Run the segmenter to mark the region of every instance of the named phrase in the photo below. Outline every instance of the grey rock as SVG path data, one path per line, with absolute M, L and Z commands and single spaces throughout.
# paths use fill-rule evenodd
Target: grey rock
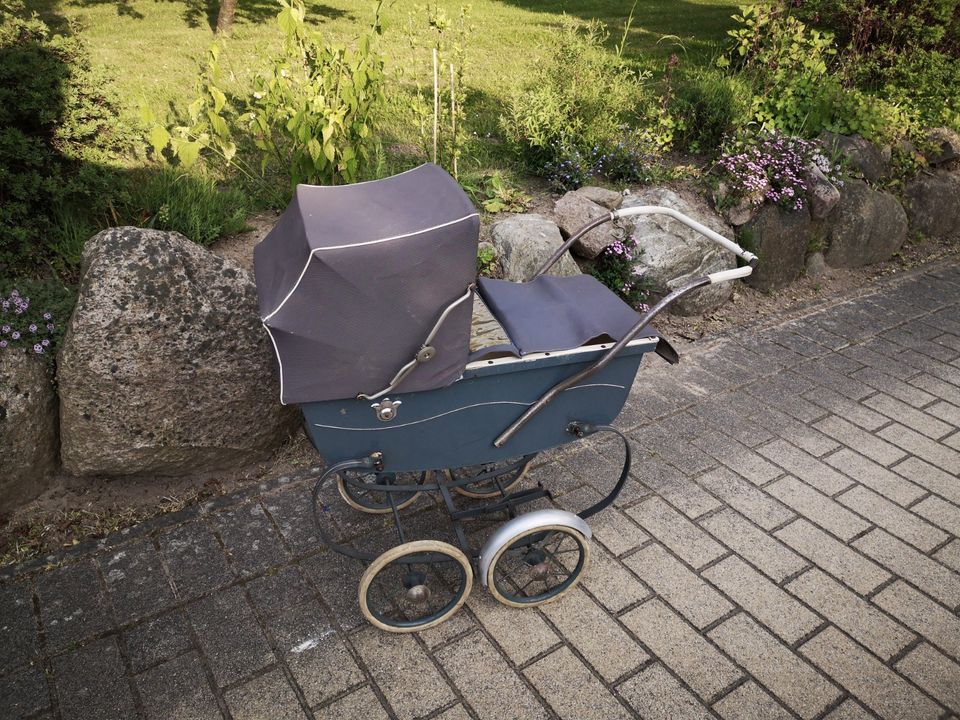
M 78 475 L 174 475 L 228 470 L 269 457 L 297 424 L 296 409 L 281 407 L 270 341 L 260 324 L 252 275 L 175 233 L 125 227 L 106 230 L 91 238 L 85 245 L 78 301 L 67 330 L 59 361 L 61 456 L 65 470 Z
M 924 153 L 925 158 L 930 165 L 942 165 L 960 159 L 960 134 L 946 127 L 930 129 L 925 134 L 928 145 L 932 147 Z
M 536 214 L 519 214 L 510 216 L 498 221 L 493 225 L 491 234 L 503 274 L 504 279 L 519 282 L 529 279 L 552 255 L 563 243 L 563 239 L 556 224 L 547 218 Z M 581 272 L 568 251 L 553 267 L 548 274 L 564 276 L 576 275 Z
M 659 298 L 695 277 L 735 267 L 735 259 L 733 254 L 674 219 L 664 215 L 650 215 L 634 217 L 631 229 L 642 252 L 638 263 L 643 269 L 642 277 L 651 284 L 653 294 Z M 671 207 L 691 217 L 727 238 L 733 238 L 733 230 L 702 202 L 688 201 L 668 188 L 647 188 L 624 198 L 623 207 L 650 205 Z M 686 296 L 672 305 L 671 312 L 682 315 L 693 315 L 710 311 L 728 300 L 734 291 L 731 282 L 708 286 Z
M 8 511 L 35 498 L 46 488 L 48 476 L 56 469 L 58 463 L 57 414 L 56 396 L 52 386 L 44 358 L 18 349 L 7 348 L 0 351 L 0 468 L 0 511 Z
M 940 172 L 932 175 L 921 175 L 908 182 L 904 190 L 906 212 L 911 230 L 930 238 L 947 239 L 960 236 L 960 175 L 946 172 Z
M 848 180 L 841 192 L 841 200 L 829 221 L 827 236 L 830 245 L 825 255 L 827 263 L 833 268 L 862 266 L 887 260 L 903 245 L 907 235 L 907 217 L 903 208 L 895 197 L 889 193 L 876 191 L 860 180 Z
M 827 217 L 834 209 L 840 200 L 840 191 L 828 179 L 816 164 L 810 163 L 806 171 L 805 180 L 810 202 L 810 213 L 813 220 L 821 220 Z
M 567 193 L 555 203 L 554 214 L 557 223 L 564 237 L 568 238 L 582 228 L 586 223 L 599 217 L 609 216 L 610 212 L 607 208 L 600 206 L 575 190 Z M 606 247 L 622 237 L 622 230 L 610 223 L 605 223 L 589 232 L 575 243 L 571 249 L 577 255 L 591 259 L 600 254 Z
M 743 228 L 742 235 L 748 235 L 755 252 L 759 258 L 759 264 L 746 282 L 757 289 L 768 292 L 784 287 L 798 278 L 804 270 L 804 259 L 810 238 L 811 220 L 809 211 L 805 208 L 799 211 L 786 210 L 776 205 L 766 204 L 755 218 Z
M 884 179 L 890 175 L 891 169 L 890 161 L 891 151 L 889 147 L 882 148 L 858 135 L 847 136 L 839 135 L 829 132 L 823 132 L 820 137 L 821 144 L 830 154 L 840 154 L 845 156 L 850 167 L 854 173 L 861 176 L 869 182 L 874 183 Z
M 826 263 L 825 258 L 822 252 L 814 252 L 806 259 L 806 275 L 812 279 L 819 279 L 829 275 L 829 269 Z
M 722 181 L 713 194 L 714 206 L 718 208 L 723 208 L 722 213 L 723 217 L 731 226 L 738 227 L 744 225 L 756 216 L 764 202 L 764 195 L 769 186 L 748 196 L 740 198 L 736 203 L 729 202 L 729 186 Z
M 585 197 L 589 200 L 610 210 L 614 210 L 620 207 L 624 198 L 621 193 L 608 189 L 596 186 L 585 186 L 576 190 L 577 193 Z

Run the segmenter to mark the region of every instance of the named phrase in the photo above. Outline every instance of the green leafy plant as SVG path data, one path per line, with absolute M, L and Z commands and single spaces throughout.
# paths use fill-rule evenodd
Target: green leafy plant
M 494 249 L 490 247 L 482 246 L 478 248 L 477 263 L 477 274 L 480 276 L 491 276 L 496 268 L 496 255 Z
M 262 177 L 271 165 L 285 175 L 293 188 L 299 183 L 332 184 L 356 182 L 370 172 L 377 162 L 378 135 L 375 129 L 384 103 L 384 59 L 377 48 L 377 39 L 383 30 L 378 3 L 371 31 L 361 36 L 354 50 L 326 42 L 320 34 L 308 25 L 302 0 L 280 0 L 277 21 L 283 40 L 283 49 L 255 76 L 253 92 L 244 100 L 233 103 L 222 86 L 219 45 L 212 46 L 197 81 L 197 98 L 188 107 L 182 122 L 170 128 L 155 124 L 147 136 L 157 156 L 169 156 L 189 168 L 204 152 L 221 160 L 224 164 L 237 166 L 248 178 Z M 254 146 L 257 162 L 249 164 L 237 155 L 245 140 Z M 234 106 L 243 106 L 239 114 Z M 148 111 L 145 120 L 153 119 Z
M 642 253 L 637 236 L 632 235 L 624 239 L 616 241 L 604 249 L 596 258 L 591 269 L 591 274 L 601 282 L 616 293 L 628 304 L 642 312 L 648 309 L 646 305 L 650 290 L 650 285 L 643 275 L 643 268 L 640 262 Z
M 523 212 L 531 201 L 531 197 L 519 189 L 510 185 L 501 173 L 495 172 L 485 177 L 483 193 L 485 197 L 481 202 L 483 209 L 490 213 L 508 212 L 515 213 Z
M 75 302 L 75 293 L 57 280 L 40 281 L 21 279 L 14 282 L 0 282 L 0 352 L 24 351 L 45 356 L 52 365 Z
M 671 113 L 677 120 L 677 143 L 693 152 L 713 152 L 719 150 L 725 137 L 747 124 L 750 118 L 751 97 L 749 88 L 737 78 L 728 76 L 716 70 L 706 69 L 682 78 L 677 83 L 670 107 Z

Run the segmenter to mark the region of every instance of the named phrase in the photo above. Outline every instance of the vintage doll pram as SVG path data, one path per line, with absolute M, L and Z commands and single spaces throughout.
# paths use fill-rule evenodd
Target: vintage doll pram
M 610 425 L 624 405 L 643 355 L 653 350 L 673 363 L 678 356 L 649 325 L 651 319 L 680 297 L 700 287 L 749 276 L 757 257 L 670 207 L 629 207 L 594 220 L 566 241 L 527 283 L 475 277 L 480 217 L 456 181 L 437 166 L 428 164 L 386 179 L 344 186 L 301 186 L 277 225 L 255 249 L 255 271 L 262 319 L 277 354 L 282 402 L 300 404 L 307 434 L 327 464 L 313 491 L 314 517 L 323 541 L 334 550 L 369 563 L 360 581 L 359 602 L 366 619 L 386 631 L 407 632 L 434 626 L 457 611 L 470 593 L 475 568 L 482 583 L 501 603 L 530 607 L 561 596 L 579 581 L 589 559 L 591 532 L 585 520 L 614 501 L 628 477 L 630 458 L 628 440 Z M 673 289 L 642 317 L 591 276 L 556 277 L 545 274 L 578 238 L 604 222 L 639 214 L 667 214 L 741 257 L 745 266 L 706 275 Z M 522 513 L 522 506 L 550 495 L 541 484 L 523 490 L 519 482 L 537 453 L 600 432 L 611 432 L 622 440 L 625 460 L 619 478 L 605 498 L 576 514 L 551 508 Z M 334 539 L 336 508 L 318 499 L 323 488 L 335 481 L 343 501 L 356 510 L 392 518 L 399 544 L 378 555 Z M 402 512 L 423 493 L 438 493 L 448 511 L 459 546 L 432 540 L 406 541 Z M 470 352 L 472 305 L 481 301 L 503 329 L 503 341 Z M 498 514 L 508 517 L 478 549 L 469 543 L 463 520 Z

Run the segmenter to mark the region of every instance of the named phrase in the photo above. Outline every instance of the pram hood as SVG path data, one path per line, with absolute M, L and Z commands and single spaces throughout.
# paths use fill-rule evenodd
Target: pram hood
M 446 307 L 464 294 L 475 278 L 480 216 L 456 181 L 437 165 L 427 164 L 390 178 L 344 186 L 298 186 L 293 199 L 275 227 L 254 249 L 254 266 L 261 317 L 273 343 L 280 369 L 281 402 L 285 404 L 323 401 L 379 392 L 416 354 Z M 450 312 L 431 343 L 436 352 L 430 361 L 417 366 L 397 387 L 395 392 L 412 392 L 445 386 L 459 377 L 468 361 L 471 304 L 464 301 Z

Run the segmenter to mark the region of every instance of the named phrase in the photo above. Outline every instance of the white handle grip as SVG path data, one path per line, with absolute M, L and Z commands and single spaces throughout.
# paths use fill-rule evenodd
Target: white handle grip
M 695 220 L 672 208 L 661 206 L 636 206 L 615 210 L 612 214 L 614 219 L 638 215 L 652 215 L 659 214 L 666 215 L 675 219 L 730 251 L 752 266 L 756 265 L 758 258 L 752 253 L 745 250 L 736 243 L 726 238 Z
M 711 284 L 717 284 L 747 277 L 751 275 L 753 268 L 750 265 L 713 273 L 707 276 Z

